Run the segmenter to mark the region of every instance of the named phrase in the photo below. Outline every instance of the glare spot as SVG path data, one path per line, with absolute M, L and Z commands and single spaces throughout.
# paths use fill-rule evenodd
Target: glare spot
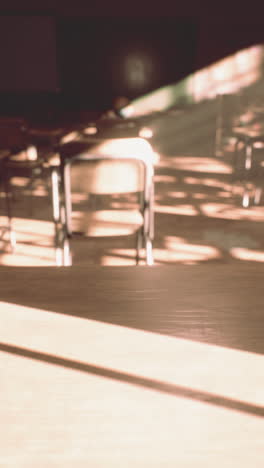
M 35 146 L 32 145 L 28 147 L 26 153 L 27 151 L 27 158 L 32 161 L 36 160 L 38 159 L 38 155 L 37 150 Z
M 86 127 L 83 131 L 83 133 L 89 135 L 93 135 L 97 133 L 98 131 L 97 127 L 95 126 L 90 126 Z
M 147 139 L 152 138 L 153 134 L 153 130 L 147 127 L 144 127 L 140 129 L 139 133 L 139 137 L 145 138 Z
M 72 131 L 74 132 L 70 132 L 66 135 L 61 138 L 61 143 L 64 143 L 62 144 L 68 143 L 77 139 L 78 139 L 79 133 L 76 131 Z

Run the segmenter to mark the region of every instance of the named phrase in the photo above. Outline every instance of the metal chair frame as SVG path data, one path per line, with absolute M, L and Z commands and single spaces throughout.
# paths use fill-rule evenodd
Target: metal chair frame
M 145 260 L 147 265 L 152 265 L 154 261 L 152 243 L 154 235 L 154 161 L 149 156 L 137 155 L 128 155 L 98 154 L 89 150 L 89 145 L 90 141 L 87 144 L 87 149 L 71 156 L 64 156 L 60 150 L 60 165 L 52 168 L 52 174 L 53 214 L 55 225 L 55 240 L 57 265 L 61 265 L 68 266 L 72 264 L 70 245 L 70 240 L 73 236 L 71 228 L 71 213 L 72 209 L 71 198 L 71 186 L 70 173 L 71 165 L 77 161 L 131 160 L 139 163 L 144 171 L 144 186 L 140 202 L 140 210 L 142 215 L 143 221 L 142 225 L 137 234 L 136 261 L 138 265 L 140 258 L 140 251 L 143 247 L 145 251 Z
M 255 165 L 254 152 L 254 145 L 258 143 L 262 145 L 264 144 L 264 136 L 261 132 L 260 134 L 244 130 L 244 132 L 234 132 L 233 134 L 236 139 L 234 151 L 234 171 L 233 178 L 237 177 L 236 176 L 236 171 L 238 167 L 239 159 L 242 156 L 244 164 L 244 177 L 242 178 L 243 186 L 242 206 L 246 208 L 250 205 L 250 190 L 248 190 L 248 185 L 252 180 L 253 166 Z M 260 200 L 262 189 L 262 187 L 255 183 L 254 198 L 254 204 L 258 204 Z M 238 147 L 242 146 L 242 154 Z

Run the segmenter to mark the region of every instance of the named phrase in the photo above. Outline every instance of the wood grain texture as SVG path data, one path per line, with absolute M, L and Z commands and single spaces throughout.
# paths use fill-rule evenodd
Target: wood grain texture
M 264 319 L 263 310 L 263 267 L 260 263 L 246 265 L 208 265 L 186 266 L 122 267 L 75 267 L 69 268 L 43 267 L 24 267 L 12 268 L 0 267 L 0 290 L 1 298 L 5 301 L 100 321 L 147 330 L 158 333 L 184 337 L 222 345 L 236 347 L 255 352 L 264 353 L 263 329 L 260 325 Z
M 1 391 L 0 418 L 3 429 L 0 441 L 0 466 L 7 467 L 124 467 L 238 467 L 263 467 L 264 392 L 263 339 L 263 268 L 258 265 L 201 266 L 109 267 L 74 267 L 70 268 L 32 267 L 0 267 L 0 347 Z

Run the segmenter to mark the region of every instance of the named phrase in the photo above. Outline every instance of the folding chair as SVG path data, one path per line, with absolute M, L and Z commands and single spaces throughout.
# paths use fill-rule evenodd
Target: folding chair
M 125 138 L 107 139 L 87 138 L 77 142 L 73 142 L 63 145 L 59 148 L 60 158 L 60 165 L 52 171 L 53 188 L 54 218 L 57 225 L 56 247 L 57 253 L 57 264 L 72 265 L 72 259 L 70 241 L 76 231 L 72 226 L 72 213 L 73 197 L 71 173 L 76 164 L 80 170 L 81 165 L 93 162 L 96 163 L 92 178 L 85 177 L 82 169 L 77 178 L 77 185 L 82 183 L 86 191 L 96 193 L 111 194 L 136 192 L 139 196 L 138 211 L 140 215 L 140 224 L 136 226 L 137 237 L 136 254 L 136 262 L 139 263 L 141 249 L 145 250 L 145 260 L 147 265 L 153 265 L 152 243 L 154 235 L 154 211 L 153 207 L 154 185 L 153 179 L 154 171 L 154 154 L 150 144 L 142 138 Z M 92 228 L 94 222 L 100 220 L 101 210 L 88 210 L 84 214 L 83 235 L 88 228 Z M 122 174 L 117 169 L 117 162 L 121 164 L 129 161 L 138 167 L 137 184 L 129 171 Z M 116 163 L 112 169 L 112 176 L 110 181 L 109 162 Z M 106 163 L 106 171 L 102 168 Z M 112 210 L 113 216 L 117 213 Z

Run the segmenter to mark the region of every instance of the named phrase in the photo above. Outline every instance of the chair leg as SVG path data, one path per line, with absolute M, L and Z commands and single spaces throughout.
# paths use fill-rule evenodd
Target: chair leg
M 255 205 L 259 205 L 261 200 L 262 192 L 262 188 L 260 187 L 256 187 L 254 195 L 254 203 Z
M 146 263 L 148 266 L 152 266 L 154 264 L 153 253 L 152 241 L 148 238 L 147 237 L 145 245 L 146 255 Z
M 69 235 L 67 227 L 67 213 L 65 213 L 65 204 L 61 200 L 61 196 L 64 201 L 64 195 L 63 190 L 65 188 L 60 186 L 64 184 L 64 180 L 62 183 L 58 167 L 53 167 L 51 172 L 52 194 L 53 217 L 55 232 L 55 248 L 56 266 L 72 266 L 72 258 L 70 248 L 70 244 Z
M 63 243 L 63 266 L 72 266 L 72 259 L 70 247 L 70 243 L 69 238 L 65 237 Z
M 2 232 L 4 237 L 5 232 L 9 232 L 9 243 L 12 254 L 15 250 L 16 244 L 16 236 L 14 230 L 13 232 L 12 223 L 12 219 L 11 204 L 10 200 L 11 194 L 8 173 L 6 177 L 5 177 L 3 182 L 5 194 L 5 198 L 6 210 L 8 225 L 7 227 L 2 227 Z
M 147 195 L 145 199 L 144 214 L 144 229 L 146 261 L 146 264 L 150 266 L 154 264 L 153 249 L 152 244 L 152 240 L 154 237 L 154 192 L 153 175 L 153 171 L 151 171 L 151 176 L 149 177 L 149 181 L 147 191 Z
M 142 229 L 141 227 L 137 233 L 136 246 L 136 264 L 138 265 L 140 264 L 141 256 L 141 249 L 143 248 L 144 242 L 144 236 L 143 227 Z
M 55 248 L 56 266 L 71 266 L 72 264 L 72 259 L 70 247 L 70 241 L 62 226 L 62 228 L 57 230 L 55 238 Z
M 250 174 L 252 166 L 252 161 L 253 149 L 252 145 L 250 141 L 247 141 L 245 149 L 245 163 L 246 179 L 244 183 L 244 187 L 242 201 L 242 205 L 244 208 L 248 208 L 250 204 L 250 191 L 248 187 L 249 182 L 250 178 Z
M 61 247 L 61 235 L 62 231 L 61 220 L 60 192 L 59 187 L 59 175 L 57 167 L 51 167 L 51 181 L 52 203 L 52 210 L 54 226 L 54 237 L 55 257 L 57 266 L 63 266 L 63 251 Z

